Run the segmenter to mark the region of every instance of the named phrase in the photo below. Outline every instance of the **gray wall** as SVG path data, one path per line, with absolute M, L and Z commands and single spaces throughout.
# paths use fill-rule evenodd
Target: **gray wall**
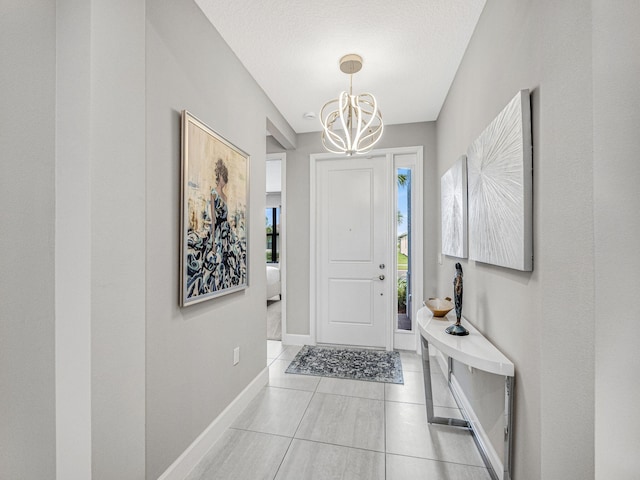
M 147 479 L 156 479 L 265 367 L 266 349 L 266 275 L 264 265 L 265 152 L 265 134 L 267 117 L 295 143 L 295 135 L 242 65 L 192 0 L 182 0 L 173 2 L 147 2 L 146 66 L 147 133 L 146 216 L 147 242 L 146 246 L 147 388 L 146 415 Z M 250 170 L 249 289 L 185 308 L 178 308 L 180 171 L 180 113 L 185 108 L 230 141 L 251 155 Z M 240 364 L 233 366 L 233 348 L 240 346 Z
M 145 111 L 144 106 L 145 0 L 57 0 L 56 5 L 56 88 L 55 255 L 56 435 L 57 477 L 69 479 L 143 478 L 145 469 L 145 228 Z
M 542 475 L 541 444 L 541 384 L 543 375 L 541 361 L 543 326 L 541 296 L 542 284 L 541 275 L 546 266 L 553 265 L 552 259 L 541 254 L 544 244 L 541 218 L 543 210 L 542 181 L 541 175 L 551 167 L 542 168 L 541 157 L 541 144 L 549 145 L 549 139 L 541 136 L 541 100 L 549 101 L 550 85 L 540 85 L 544 62 L 541 43 L 546 19 L 539 5 L 532 2 L 505 2 L 488 0 L 437 122 L 438 136 L 438 174 L 442 175 L 520 89 L 527 88 L 532 91 L 534 190 L 534 272 L 528 274 L 460 259 L 465 277 L 463 314 L 490 339 L 515 363 L 517 375 L 514 444 L 514 478 L 530 479 L 545 478 L 575 478 Z M 444 257 L 443 265 L 438 271 L 439 296 L 450 293 L 456 258 Z M 457 368 L 456 372 L 465 387 L 483 382 L 467 378 L 466 370 Z M 490 412 L 479 411 L 480 418 L 491 417 Z M 477 397 L 482 391 L 472 390 L 471 396 Z M 582 49 L 585 55 L 589 44 Z M 564 315 L 564 307 L 557 311 Z M 474 376 L 483 376 L 477 370 Z M 578 107 L 585 102 L 577 101 Z M 554 82 L 563 82 L 558 77 Z
M 287 334 L 306 335 L 310 334 L 309 311 L 309 228 L 309 209 L 310 155 L 324 152 L 319 131 L 297 135 L 297 149 L 287 152 L 287 183 L 286 187 L 287 203 Z M 375 148 L 387 148 L 409 146 L 423 146 L 424 178 L 424 199 L 426 208 L 424 209 L 425 235 L 424 241 L 425 255 L 425 293 L 435 290 L 434 274 L 436 256 L 430 253 L 436 249 L 437 239 L 436 232 L 426 227 L 435 221 L 436 182 L 435 163 L 435 123 L 424 123 L 385 126 L 383 137 Z M 276 152 L 281 151 L 274 142 L 269 141 L 270 151 Z
M 640 371 L 640 330 L 637 323 L 640 300 L 638 289 L 640 282 L 640 251 L 637 246 L 640 235 L 640 188 L 640 164 L 637 159 L 640 148 L 640 91 L 637 86 L 640 75 L 640 3 L 633 0 L 615 3 L 616 9 L 607 0 L 593 0 L 593 40 L 594 196 L 596 296 L 595 449 L 596 479 L 633 479 L 640 473 L 640 412 L 637 407 L 637 400 L 640 396 L 640 385 L 636 372 Z
M 520 88 L 532 90 L 534 190 L 534 272 L 523 273 L 464 260 L 465 277 L 465 315 L 514 361 L 516 368 L 515 478 L 594 478 L 596 470 L 599 477 L 631 478 L 638 472 L 638 415 L 631 403 L 638 395 L 638 385 L 625 374 L 638 368 L 637 330 L 631 326 L 628 314 L 638 308 L 637 296 L 620 296 L 620 278 L 628 285 L 638 285 L 638 255 L 634 239 L 638 234 L 638 166 L 632 158 L 638 150 L 638 93 L 633 84 L 638 75 L 638 6 L 629 1 L 612 8 L 610 2 L 512 2 L 488 1 L 438 121 L 438 168 L 441 175 Z M 449 291 L 455 259 L 447 258 L 437 277 L 442 291 Z M 458 369 L 466 387 L 481 394 L 480 382 Z M 625 412 L 620 419 L 614 412 Z
M 92 297 L 91 293 L 92 211 L 92 166 L 87 153 L 92 149 L 91 140 L 91 4 L 76 0 L 57 0 L 56 5 L 56 145 L 55 196 L 56 221 L 55 226 L 55 262 L 57 267 L 55 273 L 55 312 L 56 434 L 56 465 L 57 477 L 71 480 L 88 478 L 92 476 L 91 384 L 92 368 L 91 355 L 91 320 Z
M 145 207 L 145 83 L 145 0 L 91 0 L 91 149 L 91 336 L 91 377 L 92 479 L 142 478 L 144 474 L 145 432 Z
M 0 113 L 0 394 L 0 478 L 40 479 L 55 477 L 54 294 L 54 179 L 55 157 L 55 1 L 27 0 L 3 2 L 0 7 L 0 95 L 2 99 Z

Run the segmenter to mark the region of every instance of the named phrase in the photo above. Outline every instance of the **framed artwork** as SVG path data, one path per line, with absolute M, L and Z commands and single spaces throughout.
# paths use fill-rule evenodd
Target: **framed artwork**
M 185 110 L 182 114 L 181 237 L 181 261 L 180 302 L 183 307 L 244 289 L 248 286 L 248 257 L 249 156 Z
M 441 178 L 441 214 L 442 254 L 461 258 L 466 258 L 468 254 L 467 233 L 467 167 L 466 156 L 462 155 L 455 163 Z
M 523 271 L 533 271 L 532 226 L 532 155 L 531 122 L 529 90 L 521 90 L 509 103 L 470 146 L 467 153 L 469 209 L 469 257 L 473 260 Z

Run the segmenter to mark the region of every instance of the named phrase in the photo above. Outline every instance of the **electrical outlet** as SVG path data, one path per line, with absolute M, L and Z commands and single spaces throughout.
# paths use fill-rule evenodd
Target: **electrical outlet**
M 240 357 L 240 349 L 239 347 L 235 347 L 233 353 L 233 365 L 237 365 L 238 364 L 240 360 L 239 355 Z

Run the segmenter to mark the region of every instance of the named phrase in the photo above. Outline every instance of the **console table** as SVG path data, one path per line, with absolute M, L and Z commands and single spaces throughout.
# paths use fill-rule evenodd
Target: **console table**
M 515 370 L 514 364 L 510 361 L 478 331 L 462 317 L 462 323 L 469 331 L 469 336 L 456 336 L 445 333 L 445 328 L 456 320 L 450 316 L 447 320 L 435 319 L 428 308 L 424 307 L 417 312 L 417 324 L 421 336 L 423 368 L 427 417 L 429 423 L 441 424 L 465 428 L 470 430 L 482 457 L 493 479 L 511 480 L 511 470 L 513 393 Z M 492 374 L 504 376 L 505 380 L 504 447 L 504 459 L 501 477 L 489 460 L 487 449 L 459 399 L 451 387 L 452 365 L 453 360 Z M 448 384 L 465 420 L 434 416 L 430 368 L 429 343 L 448 357 Z

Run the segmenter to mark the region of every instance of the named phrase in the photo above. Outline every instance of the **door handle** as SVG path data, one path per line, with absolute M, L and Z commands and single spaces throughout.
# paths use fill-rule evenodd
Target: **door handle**
M 385 279 L 385 275 L 381 275 L 377 278 L 379 278 L 379 280 L 383 280 Z

